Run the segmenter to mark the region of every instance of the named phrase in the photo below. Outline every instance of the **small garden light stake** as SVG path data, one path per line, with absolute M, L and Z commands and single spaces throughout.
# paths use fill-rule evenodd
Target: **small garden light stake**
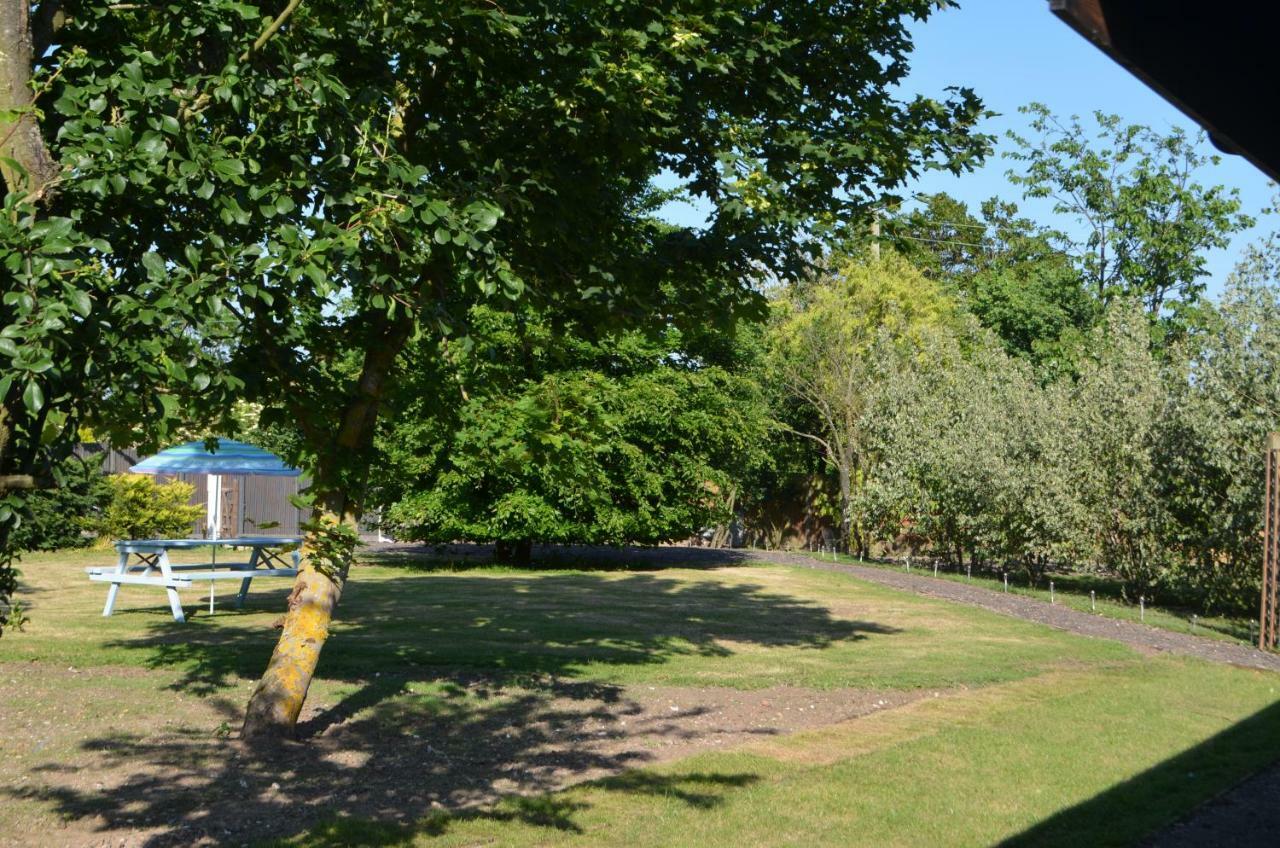
M 1051 605 L 1056 604 L 1054 589 L 1054 584 L 1052 580 L 1049 583 Z
M 1096 612 L 1096 596 L 1094 590 L 1090 590 L 1091 606 L 1091 611 Z
M 1145 597 L 1140 596 L 1140 621 L 1145 622 Z
M 1008 575 L 1006 572 L 1003 576 L 1004 584 L 1004 592 L 1007 593 L 1008 591 Z

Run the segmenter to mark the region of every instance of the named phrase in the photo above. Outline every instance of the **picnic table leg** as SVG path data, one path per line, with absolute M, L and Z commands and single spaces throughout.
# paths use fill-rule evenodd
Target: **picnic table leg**
M 251 584 L 252 577 L 246 577 L 241 582 L 239 591 L 237 596 L 236 607 L 238 609 L 242 608 Z M 251 571 L 257 567 L 259 556 L 259 548 L 255 546 L 251 551 L 249 563 L 249 570 Z
M 109 587 L 106 601 L 102 615 L 107 618 L 112 615 L 113 609 L 120 587 L 121 583 L 111 583 Z M 127 570 L 129 554 L 122 551 L 118 554 L 117 574 L 124 574 Z
M 169 586 L 165 586 L 174 620 L 180 623 L 185 623 L 185 617 L 176 588 Z M 173 578 L 166 550 L 162 550 L 160 554 L 159 563 L 161 571 L 167 582 Z

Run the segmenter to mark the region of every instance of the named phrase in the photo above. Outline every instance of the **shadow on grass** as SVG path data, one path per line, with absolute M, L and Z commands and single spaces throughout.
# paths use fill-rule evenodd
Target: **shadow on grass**
M 332 680 L 365 680 L 375 671 L 419 676 L 434 669 L 452 673 L 474 671 L 511 677 L 572 675 L 589 666 L 623 666 L 661 664 L 683 655 L 730 656 L 726 643 L 819 649 L 835 643 L 896 631 L 874 622 L 833 619 L 825 607 L 755 585 L 673 579 L 642 572 L 613 577 L 574 572 L 524 576 L 509 573 L 500 576 L 436 574 L 350 582 L 322 662 L 322 675 Z M 220 613 L 216 622 L 179 624 L 139 609 L 135 614 L 152 618 L 144 635 L 108 644 L 140 651 L 147 667 L 181 669 L 175 689 L 200 695 L 217 693 L 237 678 L 256 678 L 266 666 L 277 633 L 261 627 L 259 616 L 252 625 L 235 623 L 235 613 Z M 284 590 L 255 598 L 248 609 L 282 609 Z
M 324 848 L 339 848 L 343 846 L 410 846 L 420 836 L 444 836 L 455 824 L 472 821 L 515 822 L 579 834 L 585 831 L 574 821 L 574 815 L 586 809 L 585 803 L 560 796 L 545 795 L 510 798 L 489 809 L 434 813 L 411 825 L 402 825 L 337 819 L 322 823 L 308 834 L 307 844 Z M 677 799 L 697 809 L 710 809 L 720 804 L 726 791 L 754 785 L 760 779 L 753 774 L 688 773 L 675 776 L 661 776 L 638 771 L 630 771 L 614 777 L 596 781 L 594 785 L 607 790 Z
M 83 753 L 111 788 L 87 789 L 84 762 L 45 764 L 43 788 L 2 790 L 12 796 L 35 798 L 69 820 L 89 819 L 104 840 L 137 830 L 149 831 L 147 846 L 294 837 L 327 820 L 319 844 L 399 844 L 414 834 L 442 833 L 459 818 L 495 818 L 566 830 L 575 830 L 576 803 L 533 797 L 573 782 L 613 775 L 601 784 L 609 792 L 664 795 L 701 810 L 713 807 L 725 793 L 756 780 L 753 774 L 654 775 L 627 771 L 654 760 L 654 747 L 675 745 L 713 729 L 648 709 L 617 686 L 572 679 L 593 668 L 664 663 L 686 656 L 727 657 L 742 645 L 814 649 L 896 631 L 876 623 L 833 619 L 825 607 L 751 584 L 667 578 L 650 572 L 607 575 L 574 572 L 537 575 L 411 575 L 351 583 L 319 671 L 327 680 L 347 683 L 348 693 L 332 706 L 319 704 L 299 727 L 303 741 L 264 751 L 209 734 L 210 728 L 138 735 L 111 733 L 84 742 Z M 141 652 L 147 666 L 179 668 L 176 690 L 209 697 L 263 670 L 276 636 L 261 619 L 225 614 L 209 623 L 154 620 L 143 635 L 114 644 Z M 210 698 L 231 728 L 239 725 L 242 704 Z M 336 821 L 346 818 L 379 822 L 375 829 Z M 251 604 L 282 603 L 260 594 Z
M 363 564 L 408 568 L 416 571 L 455 572 L 484 568 L 514 572 L 536 569 L 571 569 L 579 571 L 656 571 L 668 568 L 706 569 L 757 563 L 760 559 L 749 551 L 736 549 L 672 546 L 612 546 L 539 544 L 533 547 L 533 563 L 526 568 L 495 561 L 494 545 L 465 543 L 437 544 L 415 544 L 391 543 L 369 546 L 361 551 L 360 559 Z
M 1244 777 L 1270 764 L 1280 749 L 1280 702 L 1265 708 L 1199 744 L 1083 802 L 1055 814 L 1000 844 L 1006 848 L 1029 848 L 1033 846 L 1132 846 L 1195 806 L 1217 795 Z M 1241 799 L 1234 820 L 1228 815 L 1217 822 L 1217 832 L 1167 830 L 1157 836 L 1152 845 L 1274 845 L 1280 828 L 1280 811 L 1273 796 Z

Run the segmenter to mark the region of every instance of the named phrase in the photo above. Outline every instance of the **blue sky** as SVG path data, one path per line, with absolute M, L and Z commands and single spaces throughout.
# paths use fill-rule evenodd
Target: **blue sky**
M 906 188 L 905 194 L 944 191 L 974 207 L 993 195 L 1018 202 L 1024 214 L 1038 221 L 1069 231 L 1069 221 L 1055 218 L 1048 201 L 1023 201 L 1019 188 L 1008 183 L 1005 174 L 1014 163 L 1001 156 L 1011 145 L 1004 137 L 1007 130 L 1026 130 L 1026 123 L 1017 108 L 1035 100 L 1044 103 L 1059 116 L 1090 117 L 1095 110 L 1118 114 L 1128 122 L 1145 124 L 1163 132 L 1176 125 L 1194 133 L 1199 127 L 1048 11 L 1048 0 L 961 0 L 962 6 L 941 11 L 911 28 L 915 44 L 903 93 L 941 96 L 948 85 L 969 86 L 997 116 L 989 120 L 983 130 L 998 137 L 995 153 L 981 170 L 958 177 L 942 172 L 930 172 Z M 1245 244 L 1280 226 L 1276 216 L 1259 217 L 1258 212 L 1269 204 L 1273 192 L 1266 177 L 1243 158 L 1222 154 L 1222 163 L 1199 174 L 1199 182 L 1238 188 L 1245 211 L 1259 220 L 1252 230 L 1237 235 L 1228 249 L 1213 252 L 1207 258 L 1209 294 L 1217 294 Z M 678 223 L 702 223 L 706 211 L 675 203 L 663 211 Z
M 944 191 L 974 206 L 993 194 L 1019 202 L 1029 217 L 1054 224 L 1048 205 L 1023 202 L 1017 187 L 1009 185 L 1004 175 L 1014 163 L 999 155 L 1010 146 L 1003 136 L 1009 129 L 1022 130 L 1026 126 L 1018 107 L 1036 99 L 1058 114 L 1088 116 L 1095 110 L 1118 114 L 1128 122 L 1146 124 L 1162 131 L 1176 125 L 1193 132 L 1199 129 L 1193 122 L 1050 13 L 1046 0 L 962 0 L 962 7 L 944 10 L 912 28 L 915 44 L 906 91 L 938 95 L 947 84 L 973 87 L 989 108 L 1001 114 L 989 121 L 986 131 L 1001 137 L 995 154 L 981 170 L 958 178 L 946 173 L 928 173 L 908 190 L 924 192 Z M 1246 211 L 1260 220 L 1253 230 L 1237 235 L 1230 248 L 1208 255 L 1209 291 L 1216 294 L 1244 245 L 1278 225 L 1275 216 L 1258 217 L 1259 210 L 1269 204 L 1272 192 L 1266 177 L 1241 157 L 1223 155 L 1221 164 L 1200 174 L 1200 182 L 1238 188 Z

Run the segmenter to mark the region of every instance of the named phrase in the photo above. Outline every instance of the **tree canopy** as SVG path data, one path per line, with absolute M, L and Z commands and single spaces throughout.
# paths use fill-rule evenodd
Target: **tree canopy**
M 795 424 L 787 428 L 818 445 L 825 460 L 839 477 L 841 537 L 861 547 L 864 541 L 854 521 L 853 492 L 870 472 L 871 454 L 865 441 L 870 392 L 876 381 L 877 350 L 886 345 L 915 352 L 931 328 L 957 320 L 954 302 L 934 283 L 897 255 L 891 253 L 871 261 L 838 256 L 831 258 L 824 272 L 812 280 L 804 280 L 778 292 L 770 332 L 770 375 L 782 397 L 796 408 Z
M 469 320 L 472 344 L 447 351 L 421 350 L 412 355 L 410 371 L 393 400 L 379 443 L 387 457 L 379 463 L 380 478 L 388 481 L 374 496 L 389 506 L 383 517 L 398 538 L 443 542 L 455 540 L 497 541 L 515 560 L 526 560 L 531 542 L 618 544 L 682 539 L 705 527 L 728 522 L 741 476 L 763 453 L 768 425 L 757 382 L 740 372 L 739 364 L 673 329 L 651 337 L 639 329 L 621 331 L 593 341 L 573 325 L 557 326 L 528 308 L 509 313 L 476 306 Z
M 1203 153 L 1198 140 L 1176 127 L 1163 135 L 1143 125 L 1124 123 L 1120 116 L 1095 112 L 1093 138 L 1076 116 L 1064 121 L 1043 104 L 1033 103 L 1019 110 L 1031 117 L 1030 125 L 1037 137 L 1008 134 L 1018 148 L 1009 154 L 1021 167 L 1009 173 L 1012 182 L 1023 187 L 1028 197 L 1052 199 L 1054 211 L 1074 219 L 1078 232 L 1057 234 L 1056 242 L 1074 258 L 1089 289 L 1104 307 L 1117 298 L 1138 299 L 1152 316 L 1160 316 L 1165 307 L 1193 305 L 1204 290 L 1205 254 L 1209 249 L 1226 247 L 1231 235 L 1252 225 L 1252 218 L 1242 213 L 1238 191 L 1203 185 L 1196 179 L 1202 170 L 1219 162 L 1218 156 Z
M 353 524 L 362 510 L 380 403 L 400 373 L 401 354 L 414 338 L 463 335 L 468 306 L 486 298 L 524 299 L 618 323 L 649 312 L 681 320 L 732 315 L 761 301 L 749 282 L 759 274 L 798 272 L 827 240 L 922 167 L 967 168 L 989 145 L 973 128 L 983 110 L 973 93 L 957 89 L 942 99 L 897 97 L 911 44 L 904 20 L 929 15 L 934 2 L 721 5 L 707 2 L 575 4 L 236 2 L 130 4 L 43 1 L 5 4 L 0 28 L 19 48 L 0 59 L 6 194 L 1 250 L 15 282 L 0 317 L 1 354 L 22 367 L 2 387 L 0 474 L 29 476 L 63 456 L 80 421 L 154 440 L 189 409 L 217 418 L 235 396 L 262 403 L 267 420 L 288 421 L 301 432 L 297 458 L 312 470 L 317 513 L 279 648 L 251 706 L 248 732 L 293 726 L 345 575 Z M 656 222 L 654 179 L 665 172 L 712 210 L 705 228 L 672 228 Z M 4 535 L 21 508 L 20 490 L 8 486 Z

